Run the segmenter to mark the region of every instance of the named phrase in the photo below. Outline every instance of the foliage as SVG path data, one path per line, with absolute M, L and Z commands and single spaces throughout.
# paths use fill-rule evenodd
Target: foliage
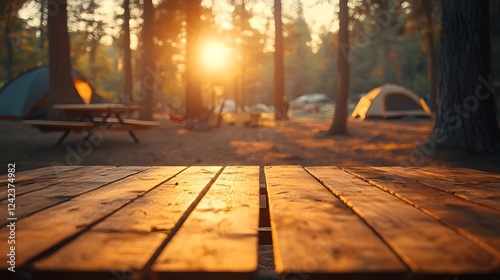
M 303 7 L 299 3 L 297 13 L 297 18 L 285 26 L 285 32 L 287 36 L 285 41 L 286 55 L 285 67 L 286 66 L 285 74 L 287 78 L 286 89 L 288 99 L 294 99 L 304 94 L 315 92 L 319 92 L 318 82 L 319 78 L 317 74 L 319 71 L 319 64 L 315 55 L 310 48 L 311 34 L 309 27 L 306 22 L 303 13 Z
M 416 6 L 421 1 L 377 0 L 349 1 L 350 16 L 351 68 L 350 95 L 357 95 L 387 82 L 401 84 L 422 95 L 429 94 L 425 49 L 424 26 Z M 204 101 L 208 106 L 211 101 L 211 86 L 224 87 L 224 98 L 239 99 L 241 104 L 250 105 L 258 103 L 273 104 L 273 57 L 271 51 L 273 31 L 272 19 L 268 19 L 264 27 L 258 28 L 251 23 L 256 16 L 251 12 L 258 1 L 226 0 L 207 3 L 224 2 L 228 7 L 229 27 L 216 24 L 213 6 L 204 6 L 202 19 L 205 37 L 224 42 L 231 51 L 231 62 L 228 68 L 208 73 L 204 76 Z M 96 86 L 97 90 L 103 92 L 114 100 L 120 100 L 123 79 L 121 26 L 123 21 L 121 1 L 115 1 L 116 9 L 105 10 L 106 0 L 70 1 L 68 13 L 70 30 L 72 65 Z M 294 2 L 292 14 L 284 15 L 285 57 L 285 89 L 288 101 L 306 93 L 323 92 L 334 100 L 337 86 L 337 30 L 328 27 L 318 34 L 321 43 L 315 53 L 311 48 L 312 31 L 308 25 L 300 2 Z M 154 93 L 154 102 L 160 102 L 176 110 L 182 110 L 185 97 L 185 40 L 186 0 L 155 0 L 154 33 L 154 55 L 156 66 L 154 71 L 160 85 Z M 48 65 L 47 42 L 40 36 L 46 25 L 46 20 L 40 21 L 42 0 L 10 0 L 0 2 L 0 29 L 3 35 L 8 21 L 11 27 L 10 33 L 0 38 L 0 80 L 7 80 L 7 58 L 6 39 L 13 47 L 12 73 L 16 74 L 38 65 Z M 132 53 L 132 61 L 135 95 L 139 94 L 141 87 L 142 46 L 140 36 L 138 42 Z M 142 25 L 142 7 L 139 0 L 133 0 L 131 4 L 131 27 L 132 37 L 139 36 Z M 500 34 L 500 17 L 492 16 L 493 61 L 498 61 Z M 432 25 L 439 30 L 439 4 L 434 6 L 435 19 Z M 19 14 L 20 9 L 29 6 L 33 7 L 28 18 Z M 491 1 L 491 14 L 500 10 L 499 1 Z M 493 63 L 493 74 L 498 76 L 500 64 Z M 5 14 L 7 3 L 15 4 L 6 18 Z M 104 21 L 102 15 L 113 15 L 114 21 Z

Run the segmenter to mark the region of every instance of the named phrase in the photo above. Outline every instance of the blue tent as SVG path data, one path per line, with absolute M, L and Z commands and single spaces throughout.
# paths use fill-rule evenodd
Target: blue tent
M 48 95 L 50 88 L 49 67 L 45 66 L 35 68 L 21 74 L 16 78 L 7 83 L 0 91 L 0 119 L 23 119 L 30 118 L 45 117 L 47 113 L 48 99 Z M 103 101 L 95 92 L 92 86 L 82 77 L 77 72 L 72 72 L 73 80 L 82 100 L 82 103 L 99 102 Z

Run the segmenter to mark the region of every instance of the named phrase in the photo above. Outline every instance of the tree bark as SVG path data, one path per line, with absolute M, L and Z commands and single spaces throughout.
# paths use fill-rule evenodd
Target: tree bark
M 247 97 L 247 91 L 246 93 L 247 87 L 246 72 L 247 60 L 249 59 L 248 54 L 248 50 L 245 50 L 242 46 L 240 53 L 242 57 L 241 58 L 240 68 L 241 74 L 241 85 L 240 89 L 241 97 L 241 101 L 240 105 L 243 112 L 248 102 Z M 247 13 L 246 5 L 245 0 L 241 0 L 241 9 L 242 11 L 240 25 L 240 30 L 244 31 L 249 24 L 248 18 L 244 17 Z M 247 38 L 244 38 L 243 41 L 244 42 L 248 40 Z M 245 47 L 247 46 L 249 45 L 245 45 Z
M 201 4 L 200 0 L 192 0 L 186 1 L 187 9 L 186 27 L 187 31 L 186 38 L 186 77 L 187 81 L 186 88 L 186 116 L 188 125 L 195 123 L 201 119 L 203 114 L 203 107 L 201 95 L 201 79 L 199 71 L 199 40 L 201 25 L 200 19 L 201 13 Z
M 89 53 L 89 57 L 90 75 L 90 80 L 91 80 L 94 87 L 97 88 L 99 87 L 97 77 L 96 57 L 97 53 L 98 41 L 99 40 L 96 36 L 96 32 L 95 30 L 93 35 L 92 33 L 91 46 Z
M 154 33 L 153 29 L 154 19 L 154 13 L 152 0 L 144 0 L 143 5 L 143 15 L 142 38 L 142 49 L 143 69 L 141 89 L 141 93 L 143 109 L 139 117 L 144 120 L 152 120 L 152 105 L 154 88 L 158 86 L 158 73 L 156 73 L 156 67 L 153 55 L 154 44 L 153 39 Z
M 389 83 L 393 82 L 393 77 L 391 69 L 392 65 L 392 60 L 390 56 L 390 46 L 386 34 L 382 34 L 383 55 L 384 79 L 384 83 Z
M 348 0 L 340 0 L 339 7 L 340 5 L 339 18 L 339 36 L 338 59 L 337 63 L 338 69 L 338 80 L 336 100 L 336 107 L 332 125 L 329 130 L 328 134 L 347 134 L 348 131 L 347 126 L 347 112 L 348 114 L 347 102 L 349 94 L 350 74 L 350 67 L 348 59 L 349 57 L 349 41 L 348 26 L 349 22 L 348 9 Z
M 71 74 L 70 53 L 70 45 L 67 27 L 67 4 L 65 0 L 54 1 L 53 5 L 49 5 L 48 28 L 49 50 L 49 64 L 50 81 L 49 104 L 48 119 L 60 119 L 63 117 L 58 110 L 53 110 L 52 107 L 54 104 L 77 103 L 84 103 L 79 95 L 74 85 Z
M 5 21 L 4 36 L 4 42 L 6 50 L 6 59 L 5 63 L 6 71 L 6 79 L 9 80 L 12 78 L 13 74 L 13 53 L 14 51 L 12 45 L 11 37 L 11 33 L 12 15 L 11 16 L 12 10 L 12 3 L 6 3 L 5 6 L 5 12 L 4 17 Z
M 39 49 L 43 51 L 46 34 L 44 23 L 46 14 L 46 1 L 41 1 L 40 11 L 41 17 L 40 15 L 39 33 L 40 31 L 39 44 Z
M 438 95 L 439 97 L 438 88 L 438 75 L 436 52 L 435 48 L 433 27 L 432 18 L 432 14 L 433 6 L 431 0 L 424 0 L 423 6 L 425 15 L 425 40 L 427 44 L 427 68 L 428 80 L 430 88 L 430 102 L 429 106 L 432 112 L 435 112 L 439 102 Z
M 275 120 L 280 121 L 287 120 L 287 109 L 285 104 L 284 69 L 284 43 L 282 27 L 282 18 L 281 20 L 282 12 L 282 5 L 281 0 L 274 0 L 274 9 L 275 31 L 275 40 L 274 63 L 274 96 L 275 116 Z
M 130 43 L 130 23 L 129 25 L 130 19 L 130 0 L 123 0 L 123 7 L 124 11 L 123 20 L 124 20 L 122 28 L 124 33 L 123 38 L 123 52 L 124 56 L 123 61 L 123 72 L 124 76 L 123 87 L 123 99 L 126 104 L 132 104 L 132 65 Z
M 439 115 L 433 131 L 433 139 L 437 146 L 449 149 L 462 150 L 470 152 L 487 152 L 492 151 L 499 147 L 500 141 L 500 132 L 499 125 L 496 119 L 496 110 L 493 92 L 490 37 L 489 30 L 489 1 L 465 1 L 443 0 L 442 63 L 441 95 L 439 107 Z

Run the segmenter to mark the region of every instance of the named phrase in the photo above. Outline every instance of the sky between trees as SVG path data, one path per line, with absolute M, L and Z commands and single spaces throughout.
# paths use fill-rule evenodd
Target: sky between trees
M 338 9 L 336 2 L 321 0 L 302 0 L 302 4 L 304 11 L 304 17 L 311 30 L 311 48 L 316 52 L 321 42 L 320 34 L 329 31 L 335 32 L 338 28 L 338 22 L 336 9 Z M 112 36 L 117 37 L 122 23 L 121 19 L 115 21 L 115 18 L 123 13 L 120 1 L 114 0 L 96 0 L 100 7 L 94 13 L 94 18 L 98 20 L 102 20 L 109 26 L 106 31 L 107 35 L 102 38 L 101 42 L 108 45 L 112 43 Z M 272 20 L 273 14 L 272 10 L 273 0 L 266 0 L 262 1 L 248 1 L 247 8 L 254 15 L 250 22 L 253 28 L 254 28 L 262 33 L 266 33 L 266 21 Z M 227 2 L 230 0 L 203 0 L 202 5 L 211 9 L 214 14 L 217 25 L 222 29 L 233 29 L 231 12 L 232 14 L 234 7 Z M 20 11 L 19 15 L 23 19 L 27 21 L 29 25 L 35 27 L 39 25 L 40 13 L 40 4 L 36 1 L 28 1 Z M 297 17 L 298 0 L 283 0 L 283 16 L 284 24 Z M 138 17 L 131 19 L 130 23 L 132 28 L 131 48 L 136 50 L 138 41 L 138 28 L 141 24 L 143 20 L 139 17 L 140 13 L 137 9 L 131 12 Z M 74 32 L 85 28 L 80 24 L 72 24 L 70 19 L 68 26 L 69 31 Z M 79 5 L 81 1 L 75 0 L 68 0 L 69 7 Z M 153 1 L 153 3 L 158 5 L 159 0 Z M 270 42 L 269 49 L 272 50 L 272 42 Z M 75 18 L 70 12 L 69 16 Z M 272 37 L 274 34 L 268 34 Z

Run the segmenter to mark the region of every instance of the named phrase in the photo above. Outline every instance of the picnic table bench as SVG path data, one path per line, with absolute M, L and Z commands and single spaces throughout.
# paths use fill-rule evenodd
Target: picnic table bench
M 142 106 L 108 103 L 102 103 L 100 104 L 58 104 L 53 106 L 54 109 L 63 111 L 66 116 L 77 118 L 77 121 L 59 120 L 22 120 L 23 123 L 31 125 L 44 132 L 60 131 L 64 132 L 56 144 L 61 144 L 70 132 L 88 132 L 87 136 L 83 139 L 88 139 L 93 132 L 97 130 L 127 130 L 133 139 L 137 144 L 139 140 L 133 131 L 148 129 L 162 124 L 156 121 L 149 121 L 124 118 L 133 112 L 141 110 Z
M 463 168 L 346 167 L 256 166 L 84 166 L 55 166 L 16 173 L 11 187 L 7 174 L 0 176 L 0 218 L 0 279 L 279 279 L 500 279 L 500 175 Z M 274 257 L 275 273 L 270 275 L 259 274 L 258 267 L 259 232 L 265 227 L 262 217 L 267 215 L 270 221 Z M 8 271 L 14 264 L 15 272 Z

